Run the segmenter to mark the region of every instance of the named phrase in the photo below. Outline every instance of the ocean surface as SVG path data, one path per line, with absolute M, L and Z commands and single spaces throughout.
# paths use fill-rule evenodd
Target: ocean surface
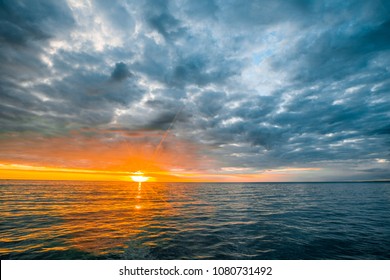
M 0 184 L 0 259 L 289 259 L 390 259 L 390 183 L 177 183 L 144 183 L 140 186 L 132 182 L 80 182 L 58 181 L 18 181 L 2 180 Z

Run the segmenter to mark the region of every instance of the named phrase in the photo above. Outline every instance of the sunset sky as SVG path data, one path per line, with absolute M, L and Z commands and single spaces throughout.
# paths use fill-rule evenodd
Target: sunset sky
M 222 0 L 196 1 L 77 1 L 4 0 L 0 2 L 0 179 L 130 180 L 131 173 L 141 170 L 154 181 L 317 181 L 390 179 L 390 1 L 304 1 L 226 1 Z

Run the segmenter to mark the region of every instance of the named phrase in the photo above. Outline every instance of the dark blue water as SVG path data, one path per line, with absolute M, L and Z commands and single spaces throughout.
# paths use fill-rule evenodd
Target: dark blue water
M 161 183 L 144 183 L 141 187 L 135 183 L 121 182 L 8 181 L 0 181 L 0 259 L 290 259 L 390 259 L 390 183 L 331 183 L 277 184 Z

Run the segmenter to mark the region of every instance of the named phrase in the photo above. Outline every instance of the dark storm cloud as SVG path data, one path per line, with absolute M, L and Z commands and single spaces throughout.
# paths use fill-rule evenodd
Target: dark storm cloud
M 56 31 L 71 27 L 74 23 L 69 9 L 64 1 L 43 1 L 39 0 L 27 1 L 9 1 L 5 0 L 0 2 L 0 16 L 1 20 L 0 27 L 0 38 L 1 42 L 17 47 L 20 46 L 25 46 L 32 41 L 39 40 L 44 40 L 54 36 Z
M 49 73 L 47 67 L 42 61 L 40 57 L 44 52 L 43 47 L 48 43 L 49 39 L 55 37 L 56 33 L 68 30 L 72 27 L 74 23 L 71 12 L 65 3 L 60 1 L 51 2 L 45 1 L 2 1 L 0 4 L 0 39 L 1 43 L 0 54 L 0 100 L 2 104 L 2 115 L 7 117 L 0 119 L 0 124 L 2 132 L 13 131 L 21 131 L 43 127 L 36 120 L 40 118 L 41 113 L 47 109 L 38 97 L 31 94 L 31 89 L 21 84 L 31 82 L 39 78 L 47 76 Z
M 180 26 L 180 22 L 175 18 L 171 15 L 167 13 L 161 13 L 161 14 L 153 16 L 149 19 L 149 24 L 162 35 L 166 38 L 164 39 L 172 40 L 180 36 L 185 32 L 184 28 Z
M 117 63 L 111 75 L 108 71 L 111 66 L 102 58 L 101 53 L 84 51 L 60 50 L 53 55 L 47 53 L 51 40 L 57 40 L 63 36 L 67 37 L 76 27 L 70 10 L 65 2 L 55 1 L 31 1 L 24 3 L 20 1 L 6 1 L 1 4 L 1 39 L 3 43 L 0 56 L 2 77 L 0 82 L 1 92 L 0 98 L 3 106 L 0 124 L 3 132 L 22 131 L 37 131 L 47 134 L 62 134 L 69 130 L 75 129 L 86 126 L 104 125 L 110 123 L 114 115 L 113 106 L 126 106 L 132 101 L 140 97 L 141 91 L 132 81 L 124 82 L 131 74 L 123 62 Z M 114 58 L 123 53 L 127 53 L 131 57 L 129 52 L 110 50 L 110 54 Z M 51 62 L 51 66 L 41 58 L 46 56 Z M 110 80 L 123 82 L 124 83 L 110 83 Z
M 125 130 L 130 132 L 155 130 L 161 132 L 171 127 L 171 133 L 182 139 L 200 144 L 204 149 L 203 153 L 214 158 L 218 168 L 236 166 L 256 170 L 289 166 L 355 170 L 358 177 L 373 178 L 387 176 L 384 170 L 389 167 L 390 75 L 390 6 L 387 1 L 328 1 L 324 3 L 316 1 L 171 1 L 107 2 L 79 3 L 56 1 L 1 1 L 0 6 L 0 102 L 0 133 L 35 131 L 47 135 L 61 135 L 73 130 L 91 128 Z
M 183 24 L 179 19 L 175 17 L 175 10 L 170 8 L 170 3 L 166 1 L 145 1 L 145 5 L 143 7 L 142 12 L 145 18 L 147 23 L 151 29 L 155 30 L 163 36 L 165 40 L 170 41 L 177 39 L 185 35 L 187 31 Z
M 2 1 L 0 4 L 0 40 L 1 44 L 0 61 L 0 71 L 2 78 L 2 82 L 18 79 L 29 80 L 35 78 L 37 74 L 46 76 L 45 67 L 39 56 L 43 53 L 42 47 L 47 44 L 49 39 L 55 37 L 56 33 L 68 30 L 73 26 L 74 22 L 70 11 L 64 2 L 58 1 L 53 2 L 43 1 Z
M 221 56 L 210 55 L 205 52 L 200 54 L 185 57 L 181 57 L 175 66 L 169 79 L 168 83 L 174 86 L 183 86 L 193 84 L 199 86 L 204 86 L 208 84 L 212 84 L 223 83 L 229 78 L 238 73 L 235 70 L 238 65 L 238 62 L 233 62 Z M 219 65 L 219 67 L 215 69 L 215 65 Z
M 226 94 L 222 92 L 218 92 L 206 91 L 207 92 L 203 92 L 197 99 L 196 102 L 199 107 L 199 111 L 203 114 L 209 117 L 215 117 L 223 107 L 223 102 L 220 101 L 226 101 Z
M 125 63 L 121 62 L 115 64 L 115 67 L 112 73 L 111 74 L 111 78 L 115 81 L 122 81 L 126 79 L 127 78 L 131 77 L 131 73 Z
M 185 113 L 181 113 L 180 108 L 179 111 L 164 111 L 160 113 L 150 120 L 146 126 L 143 126 L 144 129 L 151 130 L 165 130 L 173 128 L 178 123 L 183 122 L 187 122 L 188 120 L 188 115 Z
M 290 65 L 296 73 L 294 79 L 305 83 L 312 82 L 338 80 L 343 79 L 359 71 L 371 68 L 369 62 L 377 56 L 381 52 L 389 49 L 390 45 L 389 32 L 389 14 L 390 6 L 387 1 L 355 1 L 347 2 L 342 5 L 336 1 L 325 8 L 321 9 L 315 13 L 316 17 L 314 19 L 313 26 L 307 30 L 306 36 L 299 36 L 300 38 L 292 50 L 284 57 L 275 60 L 274 66 L 278 68 L 285 68 Z M 338 8 L 338 13 L 334 15 L 330 13 Z
M 390 49 L 390 40 L 388 35 L 388 31 L 390 27 L 390 22 L 388 21 L 373 27 L 368 27 L 362 26 L 362 30 L 357 30 L 355 34 L 347 34 L 341 37 L 335 36 L 334 31 L 330 30 L 322 34 L 317 38 L 306 38 L 297 44 L 295 52 L 290 55 L 298 60 L 302 59 L 302 63 L 298 64 L 297 74 L 294 78 L 303 82 L 315 82 L 319 80 L 339 80 L 353 74 L 355 69 L 362 69 L 369 67 L 368 62 L 379 52 Z M 286 64 L 284 60 L 279 67 L 285 67 Z M 369 29 L 364 31 L 363 27 Z M 342 64 L 344 67 L 337 67 Z M 316 71 L 311 71 L 316 68 Z

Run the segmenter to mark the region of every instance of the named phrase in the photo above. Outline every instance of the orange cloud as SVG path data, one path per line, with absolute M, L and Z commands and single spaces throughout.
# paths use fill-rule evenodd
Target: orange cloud
M 163 142 L 159 149 L 156 148 L 160 142 L 163 133 L 147 131 L 130 132 L 126 131 L 100 131 L 86 130 L 79 133 L 74 133 L 61 137 L 45 137 L 34 134 L 29 134 L 22 138 L 15 135 L 9 135 L 5 138 L 0 139 L 0 179 L 34 179 L 45 180 L 49 179 L 64 180 L 130 180 L 132 173 L 140 170 L 150 177 L 149 181 L 172 182 L 258 182 L 265 181 L 270 182 L 298 180 L 302 174 L 314 174 L 322 170 L 318 168 L 299 168 L 285 167 L 281 169 L 255 171 L 251 168 L 239 167 L 226 167 L 218 168 L 218 162 L 206 155 L 207 148 L 191 142 L 177 139 L 174 135 L 168 135 L 167 141 Z
M 176 177 L 169 174 L 170 169 L 179 168 L 196 168 L 199 164 L 198 146 L 190 142 L 176 139 L 173 135 L 169 136 L 169 141 L 164 142 L 157 151 L 156 147 L 161 138 L 161 134 L 153 132 L 139 132 L 130 136 L 126 132 L 116 131 L 108 131 L 101 133 L 89 131 L 82 133 L 72 133 L 63 137 L 44 137 L 33 134 L 27 135 L 23 139 L 15 135 L 10 135 L 6 138 L 0 139 L 0 171 L 1 178 L 25 179 L 69 179 L 73 178 L 78 179 L 82 178 L 104 180 L 121 180 L 130 172 L 141 170 L 152 177 L 167 180 L 171 179 L 177 181 Z

